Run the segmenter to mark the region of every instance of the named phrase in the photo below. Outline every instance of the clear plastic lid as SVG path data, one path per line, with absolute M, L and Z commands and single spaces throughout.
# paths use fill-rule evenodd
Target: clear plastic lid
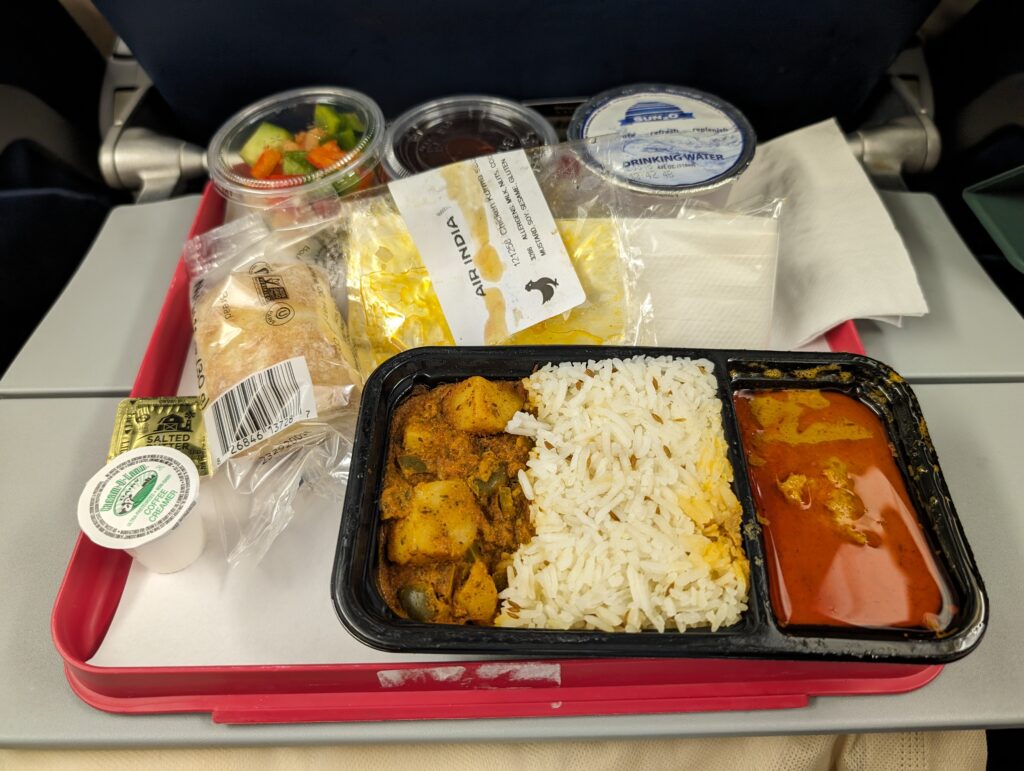
M 734 181 L 750 163 L 755 151 L 756 137 L 752 126 L 738 109 L 721 99 L 694 89 L 658 84 L 640 84 L 604 91 L 576 109 L 568 130 L 568 140 L 604 138 L 589 155 L 590 162 L 618 182 L 631 188 L 649 192 L 688 193 L 708 191 Z
M 498 97 L 475 95 L 462 95 L 435 100 L 418 106 L 402 114 L 388 127 L 382 164 L 389 179 L 397 179 L 451 163 L 498 152 L 555 144 L 559 141 L 554 127 L 535 111 L 516 102 Z
M 276 94 L 250 106 L 232 116 L 212 138 L 208 151 L 208 166 L 212 180 L 225 197 L 251 205 L 268 206 L 280 200 L 283 194 L 290 195 L 336 183 L 348 177 L 359 179 L 378 167 L 384 140 L 384 124 L 383 113 L 377 104 L 364 94 L 350 89 L 324 86 L 297 89 Z M 353 146 L 341 157 L 329 165 L 306 173 L 255 178 L 249 173 L 249 165 L 242 158 L 241 151 L 263 123 L 268 123 L 294 134 L 314 128 L 314 115 L 317 105 L 327 105 L 337 113 L 355 115 L 362 129 Z

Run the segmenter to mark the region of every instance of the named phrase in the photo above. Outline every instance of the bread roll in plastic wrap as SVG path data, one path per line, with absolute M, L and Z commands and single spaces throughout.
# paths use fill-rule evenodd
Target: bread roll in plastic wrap
M 328 417 L 354 400 L 360 381 L 352 351 L 325 275 L 318 268 L 302 263 L 270 263 L 259 261 L 229 274 L 198 282 L 193 289 L 193 321 L 197 355 L 197 371 L 203 404 L 208 404 L 240 381 L 275 364 L 297 356 L 304 356 L 313 384 L 317 411 L 320 418 Z

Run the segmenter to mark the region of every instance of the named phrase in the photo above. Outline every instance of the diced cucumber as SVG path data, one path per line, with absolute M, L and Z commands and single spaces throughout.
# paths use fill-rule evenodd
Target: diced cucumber
M 347 127 L 358 134 L 363 134 L 366 130 L 366 126 L 355 112 L 346 112 L 343 115 Z
M 334 135 L 346 127 L 346 121 L 345 114 L 340 113 L 329 104 L 315 104 L 313 121 L 316 127 L 322 129 L 327 135 Z
M 315 167 L 306 159 L 306 151 L 290 151 L 285 153 L 282 163 L 282 170 L 285 175 L 305 175 L 316 171 Z
M 265 121 L 260 123 L 241 149 L 239 153 L 243 161 L 251 167 L 255 164 L 265 149 L 278 146 L 284 142 L 293 140 L 293 135 L 286 129 Z
M 354 149 L 358 142 L 358 139 L 354 131 L 350 128 L 346 128 L 336 134 L 336 139 L 342 150 L 349 151 Z

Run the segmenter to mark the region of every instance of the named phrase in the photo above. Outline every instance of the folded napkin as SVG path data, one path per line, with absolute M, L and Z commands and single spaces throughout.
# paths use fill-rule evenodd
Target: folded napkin
M 730 209 L 745 202 L 784 198 L 774 309 L 770 341 L 772 348 L 788 349 L 803 345 L 840 323 L 852 319 L 871 319 L 899 324 L 902 317 L 927 314 L 927 306 L 906 249 L 878 195 L 857 159 L 852 155 L 836 122 L 830 120 L 789 133 L 759 146 L 754 161 L 734 187 L 729 200 Z M 655 304 L 655 317 L 662 310 Z
M 657 343 L 664 346 L 722 348 L 763 348 L 768 347 L 779 238 L 778 220 L 770 210 L 759 216 L 725 212 L 687 209 L 676 219 L 654 218 L 622 221 L 623 239 L 631 254 L 643 261 L 643 289 L 650 294 L 653 307 L 653 320 Z

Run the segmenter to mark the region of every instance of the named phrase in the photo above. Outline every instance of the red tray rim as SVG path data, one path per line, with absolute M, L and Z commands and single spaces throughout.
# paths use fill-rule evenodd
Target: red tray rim
M 104 636 L 119 602 L 131 561 L 129 555 L 101 548 L 79 534 L 53 607 L 50 630 L 71 688 L 83 701 L 101 710 L 118 713 L 209 712 L 216 723 L 267 723 L 630 714 L 804 707 L 812 696 L 897 693 L 918 689 L 939 675 L 943 666 L 849 662 L 663 659 L 576 659 L 499 663 L 507 669 L 490 680 L 482 674 L 489 662 L 424 662 L 160 667 L 100 667 L 87 663 Z M 175 392 L 190 340 L 187 270 L 179 259 L 134 384 L 132 396 L 159 396 Z M 223 221 L 225 200 L 208 183 L 187 238 L 203 233 Z M 826 334 L 831 349 L 865 353 L 852 321 Z M 77 575 L 83 571 L 105 579 L 91 582 L 93 594 L 83 604 Z M 546 665 L 558 678 L 531 678 L 515 668 Z M 384 672 L 410 674 L 400 687 L 386 687 L 378 674 Z M 455 666 L 463 670 L 454 680 L 439 675 Z

